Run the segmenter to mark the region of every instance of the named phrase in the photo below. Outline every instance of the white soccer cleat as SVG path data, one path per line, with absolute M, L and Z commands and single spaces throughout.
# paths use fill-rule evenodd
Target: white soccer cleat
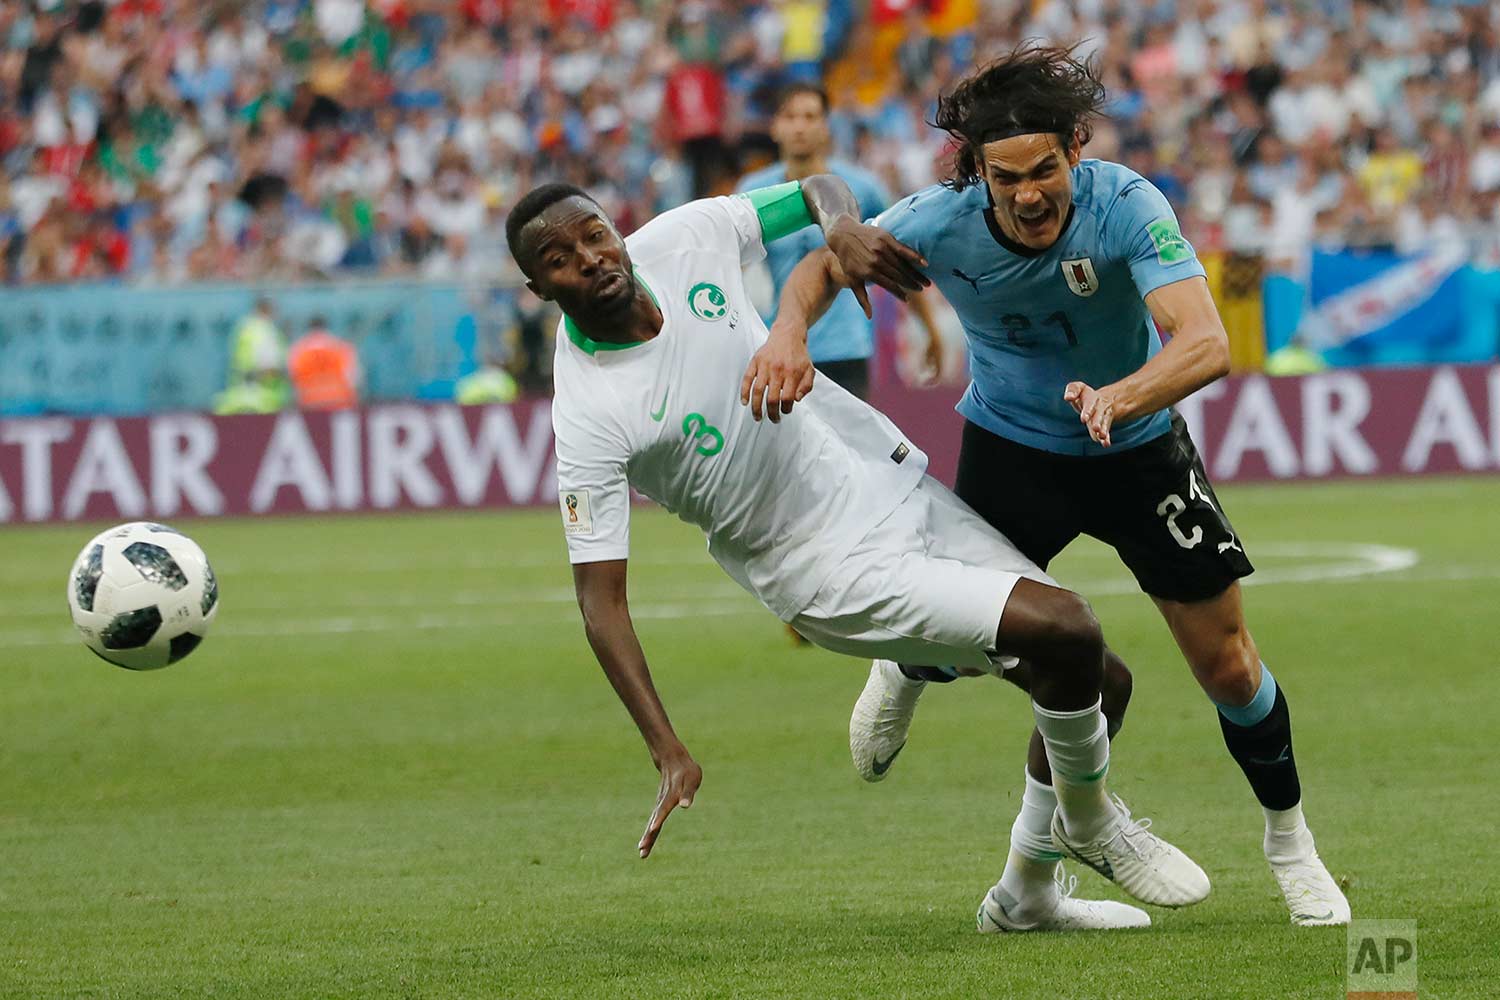
M 868 680 L 852 712 L 849 732 L 851 756 L 856 770 L 865 781 L 874 782 L 882 781 L 906 741 L 912 717 L 925 682 L 908 679 L 890 660 L 874 660 Z
M 1053 905 L 1037 913 L 1035 907 L 1023 907 L 998 884 L 991 889 L 982 902 L 976 915 L 977 927 L 980 933 L 1002 933 L 1036 931 L 1072 931 L 1140 928 L 1149 927 L 1151 923 L 1149 915 L 1141 909 L 1120 902 L 1105 900 L 1082 900 L 1071 897 L 1077 883 L 1077 875 L 1066 876 L 1063 865 L 1059 862 L 1052 891 L 1054 895 Z
M 1111 796 L 1118 810 L 1117 818 L 1099 837 L 1087 842 L 1071 841 L 1065 831 L 1060 808 L 1052 818 L 1052 835 L 1059 849 L 1115 883 L 1124 891 L 1141 902 L 1168 907 L 1179 907 L 1201 902 L 1210 892 L 1210 882 L 1203 870 L 1183 852 L 1150 831 L 1150 819 L 1134 820 L 1119 796 Z
M 1346 924 L 1352 919 L 1349 903 L 1317 853 L 1309 833 L 1306 838 L 1304 853 L 1294 857 L 1272 857 L 1269 851 L 1267 859 L 1289 909 L 1292 923 L 1298 926 L 1337 926 Z

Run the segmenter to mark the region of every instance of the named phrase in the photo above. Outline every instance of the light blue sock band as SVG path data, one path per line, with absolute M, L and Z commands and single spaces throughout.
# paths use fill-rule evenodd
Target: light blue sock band
M 1247 729 L 1270 715 L 1272 706 L 1277 702 L 1277 680 L 1271 674 L 1271 668 L 1262 663 L 1260 667 L 1260 689 L 1250 701 L 1250 705 L 1222 705 L 1215 701 L 1222 716 L 1236 725 Z
M 1220 714 L 1232 724 L 1246 728 L 1256 725 L 1269 715 L 1275 703 L 1277 688 L 1273 675 L 1262 661 L 1261 666 L 1262 674 L 1260 687 L 1253 699 L 1247 705 L 1237 707 L 1215 703 Z

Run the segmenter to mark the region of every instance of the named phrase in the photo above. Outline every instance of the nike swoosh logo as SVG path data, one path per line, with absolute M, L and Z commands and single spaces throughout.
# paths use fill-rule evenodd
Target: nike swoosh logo
M 889 769 L 896 758 L 904 747 L 904 741 L 883 763 L 876 754 L 872 759 L 872 773 L 878 776 L 884 775 Z
M 670 387 L 666 392 L 665 392 L 659 408 L 656 412 L 650 414 L 650 418 L 656 422 L 660 422 L 665 413 L 666 409 L 667 400 L 670 393 Z
M 1334 916 L 1333 911 L 1330 909 L 1322 914 L 1307 914 L 1305 913 L 1300 915 L 1303 919 L 1310 920 L 1330 920 Z
M 1114 876 L 1112 866 L 1107 859 L 1101 858 L 1096 861 L 1076 855 L 1074 856 L 1107 879 L 1113 882 Z

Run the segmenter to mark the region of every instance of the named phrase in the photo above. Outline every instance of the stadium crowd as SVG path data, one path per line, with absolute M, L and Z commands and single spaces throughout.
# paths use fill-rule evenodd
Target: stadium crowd
M 509 266 L 502 236 L 505 210 L 529 185 L 558 178 L 588 186 L 626 228 L 699 194 L 729 190 L 738 174 L 775 155 L 764 132 L 776 88 L 791 80 L 820 80 L 831 94 L 836 151 L 877 171 L 894 193 L 920 188 L 941 176 L 947 137 L 928 126 L 936 97 L 978 60 L 1033 37 L 1078 44 L 1099 58 L 1112 96 L 1111 114 L 1087 152 L 1125 162 L 1153 179 L 1172 199 L 1199 250 L 1224 250 L 1291 267 L 1309 245 L 1494 251 L 1500 221 L 1500 5 L 1395 0 L 776 0 L 757 4 L 709 0 L 218 0 L 11 0 L 0 8 L 0 273 L 7 284 L 109 279 L 162 284 L 225 280 L 297 280 L 346 273 L 401 274 L 468 283 L 497 281 Z

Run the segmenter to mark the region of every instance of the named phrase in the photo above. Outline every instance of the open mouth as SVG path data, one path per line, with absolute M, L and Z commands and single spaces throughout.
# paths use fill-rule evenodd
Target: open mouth
M 1045 231 L 1053 215 L 1049 209 L 1044 209 L 1039 212 L 1032 214 L 1016 213 L 1015 217 L 1021 230 L 1029 235 L 1040 235 Z
M 605 276 L 597 282 L 594 288 L 594 295 L 599 298 L 611 298 L 619 294 L 625 288 L 626 280 L 624 273 L 615 272 Z

